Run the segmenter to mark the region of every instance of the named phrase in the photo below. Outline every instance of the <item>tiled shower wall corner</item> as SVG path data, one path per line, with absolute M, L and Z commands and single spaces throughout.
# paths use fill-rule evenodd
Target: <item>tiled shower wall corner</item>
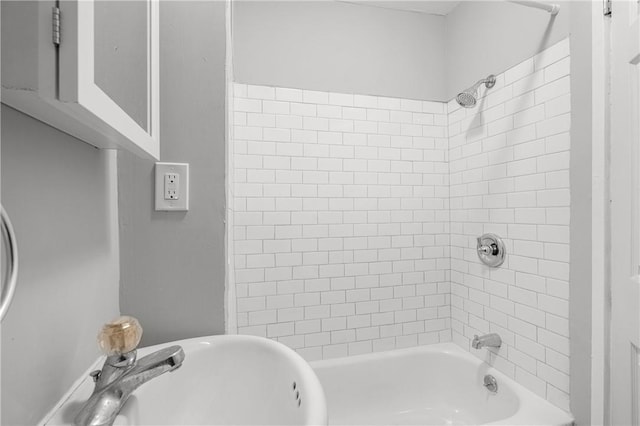
M 443 103 L 236 84 L 234 108 L 234 253 L 239 333 L 270 337 L 294 348 L 308 360 L 365 353 L 451 340 L 450 312 L 447 114 Z
M 451 300 L 453 341 L 485 360 L 486 348 L 478 351 L 469 347 L 473 335 L 496 332 L 502 337 L 503 345 L 498 351 L 492 351 L 490 363 L 526 387 L 564 409 L 569 409 L 569 226 L 570 70 L 569 43 L 567 39 L 498 76 L 496 86 L 489 90 L 474 109 L 461 109 L 455 101 L 449 103 L 449 131 L 451 242 Z M 484 233 L 496 233 L 504 239 L 508 253 L 505 263 L 499 268 L 491 268 L 479 263 L 476 251 L 476 237 Z
M 569 334 L 568 330 L 569 266 L 569 148 L 570 136 L 569 43 L 567 39 L 497 76 L 496 86 L 485 93 L 484 87 L 475 109 L 461 109 L 455 101 L 444 103 L 234 84 L 232 154 L 232 203 L 234 265 L 238 332 L 271 337 L 297 350 L 308 360 L 363 353 L 452 340 L 541 396 L 568 411 L 569 399 Z M 476 237 L 489 231 L 504 238 L 508 254 L 504 266 L 494 269 L 482 265 L 476 254 Z M 501 349 L 476 351 L 469 346 L 474 334 L 498 332 L 504 341 Z

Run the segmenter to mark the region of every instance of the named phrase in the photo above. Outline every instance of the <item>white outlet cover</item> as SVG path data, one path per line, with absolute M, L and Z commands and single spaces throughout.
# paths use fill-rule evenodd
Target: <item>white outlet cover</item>
M 188 211 L 189 207 L 189 163 L 175 163 L 157 162 L 155 165 L 155 211 Z M 180 176 L 177 180 L 179 185 L 178 189 L 179 199 L 165 199 L 165 175 L 168 173 L 175 173 Z

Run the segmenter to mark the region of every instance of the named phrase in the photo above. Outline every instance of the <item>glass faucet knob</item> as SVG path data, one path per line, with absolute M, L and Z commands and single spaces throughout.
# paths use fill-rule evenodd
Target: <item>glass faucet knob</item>
M 99 346 L 105 355 L 111 356 L 114 355 L 121 355 L 125 353 L 130 352 L 137 348 L 142 336 L 143 330 L 140 324 L 136 318 L 128 316 L 121 316 L 103 326 L 97 337 Z

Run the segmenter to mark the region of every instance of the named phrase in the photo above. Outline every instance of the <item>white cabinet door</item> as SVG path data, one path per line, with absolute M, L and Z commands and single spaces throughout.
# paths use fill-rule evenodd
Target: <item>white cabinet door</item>
M 2 102 L 7 104 L 97 147 L 124 149 L 144 158 L 159 159 L 159 0 L 62 0 L 57 4 L 52 1 L 2 1 Z M 60 43 L 54 44 L 53 24 L 57 10 L 60 18 Z
M 611 116 L 611 303 L 611 425 L 640 425 L 640 179 L 640 5 L 637 1 L 619 0 L 613 3 L 612 21 Z

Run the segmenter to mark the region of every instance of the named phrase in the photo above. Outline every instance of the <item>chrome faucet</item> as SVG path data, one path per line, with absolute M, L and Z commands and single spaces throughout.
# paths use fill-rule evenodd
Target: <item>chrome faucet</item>
M 85 426 L 112 425 L 131 394 L 140 386 L 150 380 L 166 372 L 173 371 L 181 366 L 185 357 L 183 349 L 178 345 L 165 348 L 138 359 L 136 349 L 142 335 L 142 329 L 136 318 L 123 316 L 104 326 L 98 337 L 98 343 L 107 356 L 102 369 L 90 373 L 95 385 L 92 395 L 81 408 L 74 419 L 74 423 L 79 426 Z
M 136 361 L 136 350 L 119 355 L 114 355 L 107 357 L 102 369 L 93 371 L 91 375 L 95 383 L 95 387 L 91 396 L 83 406 L 75 418 L 74 423 L 79 426 L 96 425 L 111 425 L 129 397 L 137 388 L 146 382 L 166 372 L 175 370 L 181 366 L 185 356 L 183 349 L 179 346 L 171 346 L 148 355 Z
M 474 335 L 474 338 L 472 342 L 472 347 L 475 349 L 480 349 L 484 347 L 491 347 L 498 348 L 502 345 L 502 341 L 499 335 L 495 333 L 490 333 L 492 334 L 487 334 L 482 336 Z

